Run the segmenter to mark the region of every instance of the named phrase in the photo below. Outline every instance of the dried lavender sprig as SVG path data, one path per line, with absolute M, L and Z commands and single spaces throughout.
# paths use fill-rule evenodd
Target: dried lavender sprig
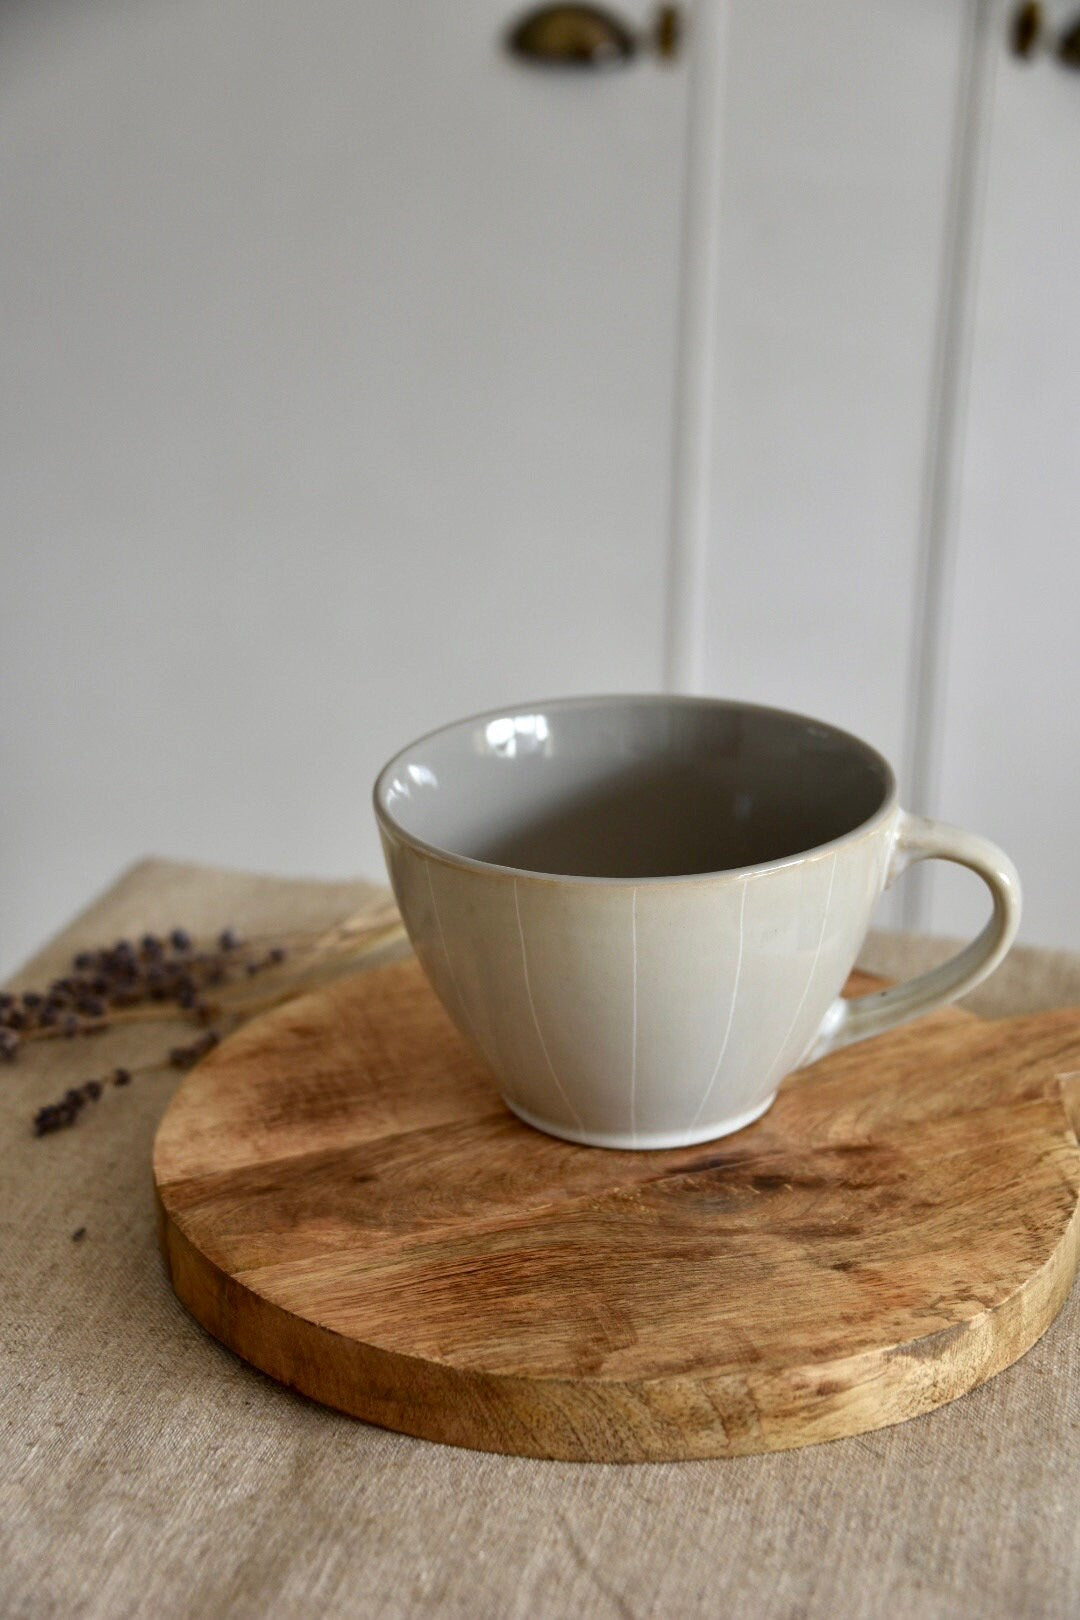
M 220 1042 L 221 1036 L 216 1030 L 210 1029 L 201 1034 L 196 1040 L 185 1046 L 179 1046 L 172 1049 L 169 1055 L 169 1064 L 175 1068 L 186 1069 L 192 1067 L 215 1046 Z
M 67 1090 L 61 1099 L 38 1109 L 33 1118 L 34 1135 L 41 1137 L 75 1125 L 87 1104 L 99 1101 L 108 1085 L 118 1088 L 129 1086 L 134 1077 L 162 1071 L 167 1064 L 156 1063 L 131 1070 L 125 1067 L 116 1067 L 108 1076 L 91 1078 Z M 183 1053 L 183 1062 L 173 1062 L 173 1066 L 190 1067 L 221 1038 L 215 1032 L 208 1032 L 189 1048 L 176 1048 L 174 1058 Z
M 123 939 L 108 947 L 81 951 L 73 958 L 72 973 L 53 981 L 46 992 L 0 993 L 0 1058 L 14 1059 L 22 1041 L 95 1032 L 117 1023 L 181 1016 L 204 1025 L 225 1013 L 234 1028 L 255 1014 L 294 999 L 325 979 L 327 969 L 346 969 L 401 933 L 401 922 L 391 904 L 382 899 L 318 935 L 297 934 L 301 946 L 288 949 L 280 942 L 255 955 L 232 928 L 219 934 L 216 951 L 196 951 L 188 932 L 176 927 L 164 939 L 147 933 L 136 946 Z M 115 1087 L 129 1086 L 133 1074 L 153 1073 L 167 1066 L 187 1068 L 200 1060 L 221 1038 L 217 1029 L 205 1029 L 194 1042 L 173 1048 L 166 1061 L 131 1071 L 119 1067 L 107 1079 L 92 1079 L 68 1091 L 60 1101 L 38 1110 L 33 1123 L 38 1137 L 75 1124 L 89 1102 L 98 1102 L 109 1079 Z M 207 1000 L 204 989 L 218 986 L 235 993 L 238 973 L 246 980 L 265 971 L 280 981 L 279 970 L 288 959 L 291 979 L 257 997 L 226 995 L 225 1002 Z
M 167 943 L 152 935 L 144 936 L 137 951 L 126 939 L 95 951 L 82 951 L 75 957 L 72 972 L 53 981 L 45 992 L 5 993 L 0 1006 L 0 1058 L 14 1057 L 21 1039 L 59 1035 L 71 1036 L 98 1027 L 107 1027 L 120 1014 L 150 1003 L 174 1003 L 183 1011 L 204 1017 L 204 989 L 230 982 L 234 970 L 257 973 L 286 959 L 281 946 L 266 956 L 244 959 L 235 930 L 225 930 L 215 952 L 193 953 L 188 933 L 174 928 Z
M 134 1017 L 133 1009 L 166 1002 L 206 1022 L 205 990 L 230 986 L 238 974 L 247 978 L 278 969 L 292 956 L 294 966 L 316 965 L 335 956 L 346 957 L 400 929 L 400 922 L 387 903 L 381 901 L 319 935 L 303 935 L 303 944 L 290 950 L 280 943 L 256 954 L 244 949 L 235 929 L 222 930 L 215 951 L 194 951 L 189 933 L 174 928 L 166 940 L 145 934 L 137 947 L 124 938 L 107 947 L 80 951 L 73 960 L 72 972 L 53 981 L 45 992 L 3 993 L 0 1002 L 0 1059 L 15 1057 L 21 1038 L 31 1039 L 91 1032 Z
M 359 964 L 372 951 L 384 945 L 402 931 L 397 921 L 370 929 L 365 937 L 355 937 L 336 951 L 303 954 L 288 961 L 290 977 L 284 990 L 254 999 L 236 994 L 242 982 L 256 973 L 269 973 L 277 980 L 287 952 L 278 946 L 253 965 L 237 961 L 236 970 L 240 977 L 219 971 L 206 972 L 202 987 L 163 983 L 157 970 L 151 969 L 147 976 L 148 986 L 143 994 L 132 991 L 112 996 L 105 1018 L 88 1021 L 69 1013 L 60 1020 L 44 1015 L 35 1027 L 25 1030 L 24 1039 L 34 1040 L 88 1033 L 118 1025 L 181 1016 L 202 1024 L 224 1012 L 248 1016 L 296 996 L 323 980 L 327 968 L 340 969 Z M 213 988 L 217 999 L 209 1000 L 200 991 Z

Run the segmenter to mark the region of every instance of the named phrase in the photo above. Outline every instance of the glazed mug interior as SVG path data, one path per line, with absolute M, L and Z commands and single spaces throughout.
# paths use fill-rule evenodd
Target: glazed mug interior
M 870 746 L 835 728 L 796 714 L 712 701 L 628 698 L 571 700 L 465 721 L 424 738 L 379 781 L 381 802 L 403 830 L 422 845 L 471 862 L 554 876 L 638 881 L 727 871 L 793 857 L 844 836 L 882 810 L 894 790 L 891 769 Z

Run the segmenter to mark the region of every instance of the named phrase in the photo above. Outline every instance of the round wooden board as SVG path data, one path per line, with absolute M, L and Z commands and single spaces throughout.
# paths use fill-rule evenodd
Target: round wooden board
M 340 1410 L 420 1437 L 493 1451 L 578 1460 L 624 1461 L 720 1456 L 800 1446 L 899 1422 L 950 1401 L 1018 1359 L 1045 1330 L 1068 1295 L 1080 1249 L 1080 1154 L 1060 1080 L 1080 1070 L 1080 1009 L 993 1024 L 950 1013 L 841 1052 L 788 1080 L 772 1110 L 754 1126 L 716 1143 L 657 1153 L 622 1153 L 574 1146 L 531 1130 L 504 1109 L 484 1068 L 463 1046 L 412 959 L 343 982 L 265 1015 L 228 1041 L 182 1083 L 158 1131 L 154 1159 L 163 1244 L 175 1292 L 210 1333 L 276 1379 Z

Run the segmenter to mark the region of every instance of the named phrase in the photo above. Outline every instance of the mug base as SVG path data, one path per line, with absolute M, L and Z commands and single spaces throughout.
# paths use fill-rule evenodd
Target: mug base
M 581 1130 L 541 1119 L 503 1096 L 506 1106 L 526 1124 L 545 1133 L 580 1145 L 617 1150 L 653 1151 L 686 1147 L 717 1140 L 747 1127 L 765 1114 L 777 1096 L 775 1092 L 761 1104 L 724 1122 L 699 1125 L 692 1128 L 663 1132 L 610 1133 Z

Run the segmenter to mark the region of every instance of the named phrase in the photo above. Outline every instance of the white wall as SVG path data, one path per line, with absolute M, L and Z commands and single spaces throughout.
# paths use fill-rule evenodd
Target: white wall
M 1080 218 L 1076 206 L 1080 124 L 1080 78 L 1048 55 L 1024 65 L 1009 52 L 1011 6 L 1004 0 L 816 0 L 812 7 L 757 0 L 732 6 L 728 51 L 711 538 L 707 565 L 705 687 L 825 715 L 872 739 L 898 766 L 902 799 L 912 810 L 958 822 L 998 840 L 1018 863 L 1026 892 L 1022 938 L 1060 947 L 1080 947 L 1080 854 L 1073 828 L 1080 805 L 1080 652 L 1073 622 L 1080 593 L 1080 550 L 1075 539 L 1080 445 Z M 972 934 L 990 912 L 986 889 L 970 874 L 936 863 L 907 876 L 882 909 L 883 922 Z M 1050 36 L 1076 13 L 1062 0 L 1046 9 Z
M 707 687 L 829 717 L 873 741 L 900 768 L 904 762 L 921 536 L 921 501 L 941 287 L 940 244 L 945 236 L 963 8 L 925 0 L 821 0 L 800 8 L 782 0 L 760 0 L 733 9 L 729 51 L 717 394 L 713 541 L 708 562 Z
M 0 620 L 0 972 L 21 957 L 129 860 L 151 851 L 285 872 L 380 874 L 367 787 L 382 757 L 414 732 L 484 704 L 577 690 L 660 686 L 670 568 L 672 416 L 687 60 L 594 76 L 529 73 L 499 52 L 506 0 L 465 0 L 454 6 L 210 0 L 24 0 L 7 8 L 0 62 L 0 303 L 5 359 Z M 1006 0 L 734 0 L 729 17 L 722 137 L 716 381 L 701 685 L 819 713 L 864 733 L 894 758 L 914 807 L 1000 836 L 1028 878 L 1027 938 L 1076 945 L 1077 656 L 1069 619 L 1080 581 L 1070 526 L 1080 406 L 1071 198 L 1078 80 L 1048 60 L 1027 69 L 1006 57 Z M 986 902 L 942 881 L 913 901 L 909 921 L 969 929 Z M 962 223 L 983 224 L 977 276 L 951 253 Z
M 956 529 L 939 721 L 937 798 L 942 816 L 981 826 L 1013 853 L 1023 875 L 1028 938 L 1080 947 L 1080 859 L 1076 831 L 1080 808 L 1080 641 L 1077 629 L 1080 574 L 1080 75 L 1045 57 L 1024 65 L 1002 52 L 986 120 L 987 165 L 978 272 L 972 303 L 972 371 L 957 470 Z M 942 870 L 935 875 L 929 918 L 934 928 L 970 930 L 986 906 L 976 881 Z M 1077 6 L 1060 1 L 1046 9 L 1051 27 L 1075 20 Z
M 0 70 L 0 287 L 5 363 L 0 731 L 4 782 L 0 879 L 0 967 L 9 967 L 125 863 L 150 851 L 279 871 L 381 874 L 367 790 L 391 748 L 445 718 L 515 697 L 660 684 L 685 74 L 653 65 L 583 83 L 523 71 L 496 48 L 509 12 L 493 0 L 437 5 L 130 0 L 29 4 L 8 8 Z

